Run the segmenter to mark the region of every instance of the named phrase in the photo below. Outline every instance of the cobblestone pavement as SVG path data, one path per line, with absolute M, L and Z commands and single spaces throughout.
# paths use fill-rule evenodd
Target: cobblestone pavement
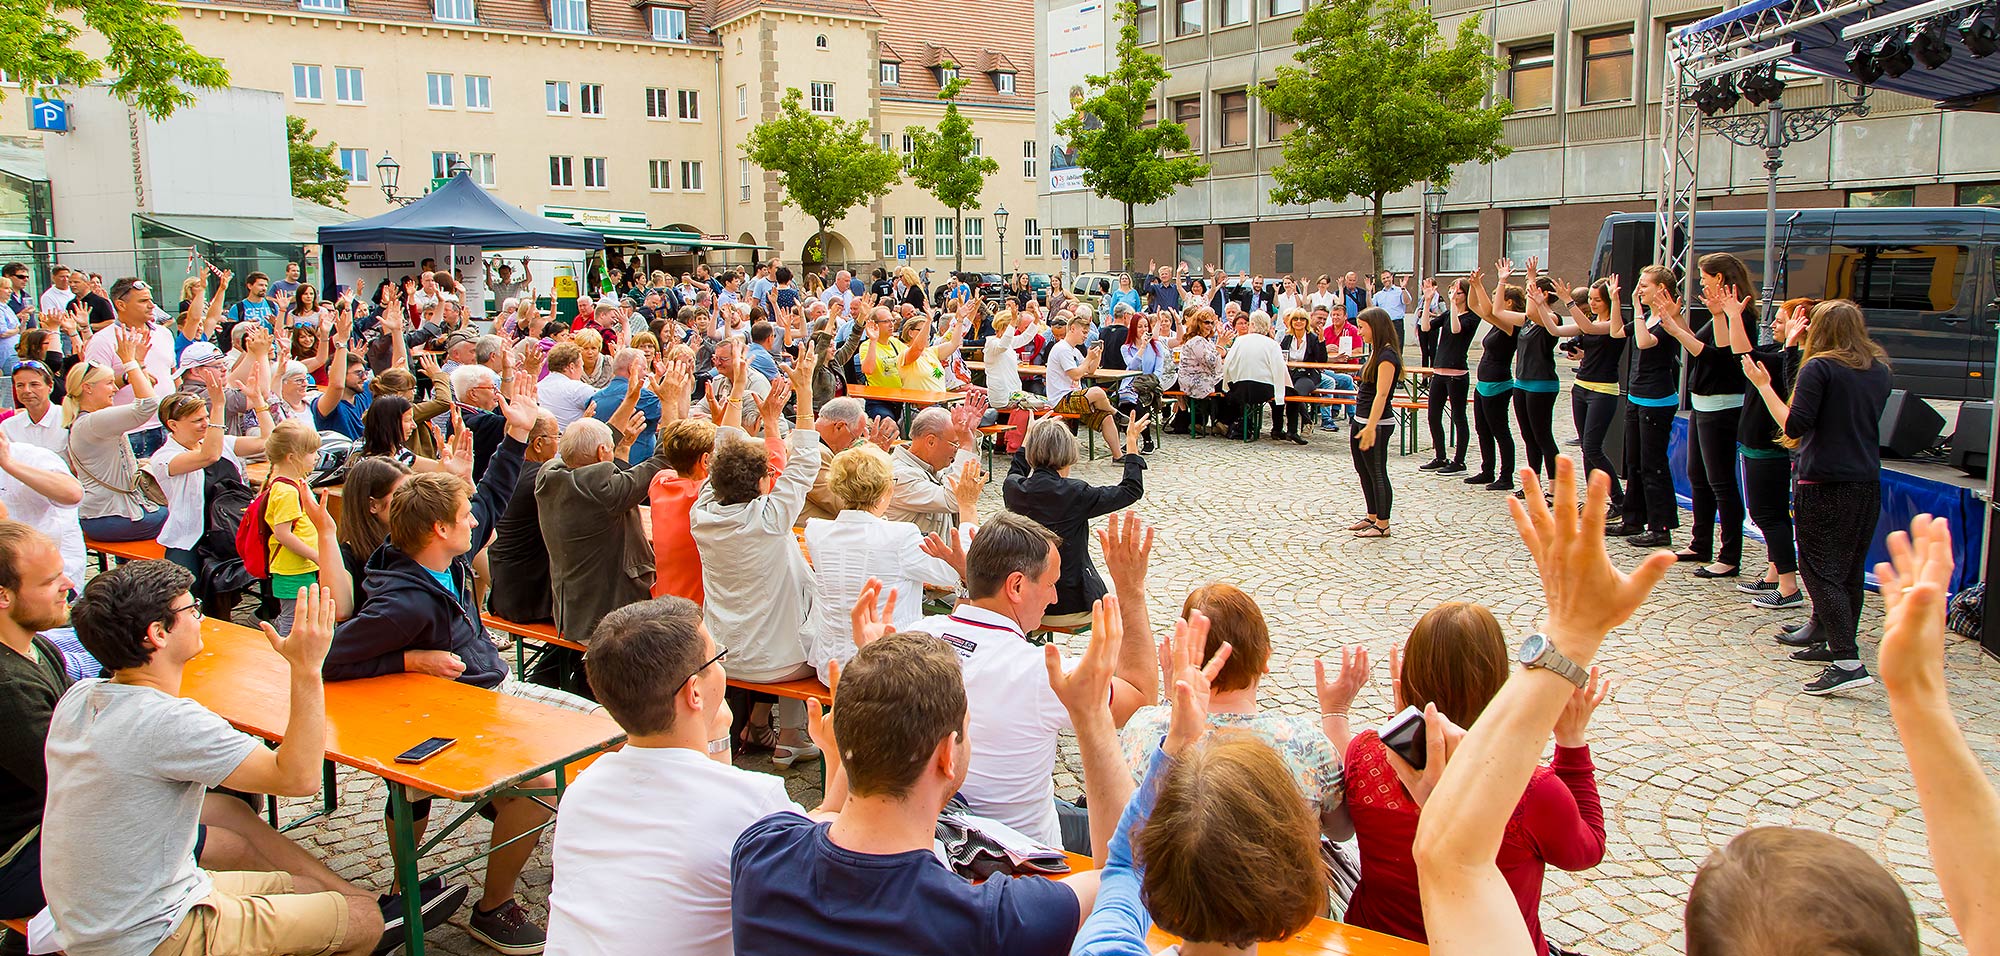
M 1729 582 L 1700 582 L 1679 566 L 1638 615 L 1609 639 L 1599 659 L 1620 685 L 1598 714 L 1590 734 L 1610 844 L 1603 864 L 1589 872 L 1549 874 L 1541 913 L 1550 940 L 1586 954 L 1678 954 L 1682 910 L 1695 869 L 1707 854 L 1750 825 L 1790 825 L 1827 829 L 1862 846 L 1894 872 L 1914 901 L 1929 952 L 1963 954 L 1930 867 L 1916 796 L 1879 685 L 1820 699 L 1796 693 L 1811 670 L 1786 661 L 1768 634 L 1802 613 L 1758 611 Z M 1257 597 L 1271 623 L 1276 647 L 1263 705 L 1287 712 L 1312 713 L 1312 660 L 1358 643 L 1381 662 L 1423 611 L 1444 600 L 1475 600 L 1491 606 L 1513 636 L 1531 632 L 1541 614 L 1536 581 L 1499 495 L 1416 470 L 1428 453 L 1389 458 L 1396 495 L 1393 538 L 1356 541 L 1342 530 L 1362 509 L 1344 439 L 1320 432 L 1307 447 L 1172 436 L 1150 462 L 1141 513 L 1158 527 L 1150 594 L 1155 627 L 1167 622 L 1191 587 L 1211 580 L 1231 580 Z M 348 879 L 379 888 L 388 880 L 379 783 L 344 771 L 342 811 L 295 832 Z M 1963 640 L 1946 652 L 1953 702 L 1975 748 L 1990 768 L 2000 760 L 2000 665 Z M 528 867 L 523 899 L 539 919 L 544 915 L 551 870 L 545 845 Z M 1379 662 L 1375 679 L 1357 703 L 1357 726 L 1369 726 L 1391 714 Z M 457 923 L 429 936 L 435 952 L 481 956 L 491 952 L 465 935 Z M 488 830 L 474 818 L 437 859 L 464 860 Z M 816 802 L 821 781 L 817 767 L 788 775 L 795 797 Z M 1081 791 L 1073 747 L 1066 747 L 1057 788 L 1069 796 Z M 1880 603 L 1870 594 L 1862 644 L 1864 657 L 1873 658 Z M 1100 483 L 1114 480 L 1115 468 L 1102 459 L 1079 466 L 1075 474 Z M 1572 433 L 1565 413 L 1557 416 L 1559 438 Z M 287 813 L 302 813 L 307 802 L 288 800 Z M 988 490 L 988 507 L 998 508 L 997 482 Z M 1746 560 L 1762 561 L 1761 549 L 1752 542 Z

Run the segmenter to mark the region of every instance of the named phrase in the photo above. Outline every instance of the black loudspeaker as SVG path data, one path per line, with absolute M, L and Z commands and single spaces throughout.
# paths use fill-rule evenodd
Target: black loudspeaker
M 1908 459 L 1921 454 L 1934 446 L 1942 433 L 1945 423 L 1943 417 L 1918 395 L 1897 388 L 1891 392 L 1880 419 L 1880 448 L 1883 458 Z
M 1655 225 L 1651 219 L 1617 222 L 1612 225 L 1609 248 L 1610 260 L 1599 262 L 1595 278 L 1602 278 L 1615 273 L 1619 277 L 1622 290 L 1634 289 L 1640 270 L 1654 262 L 1657 257 L 1655 245 Z
M 1949 462 L 1952 467 L 1970 476 L 1985 476 L 1988 467 L 1994 406 L 1992 402 L 1967 402 L 1961 405 L 1958 419 L 1950 444 Z

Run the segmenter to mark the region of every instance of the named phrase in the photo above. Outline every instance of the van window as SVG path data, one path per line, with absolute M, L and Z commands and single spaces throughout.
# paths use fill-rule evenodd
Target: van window
M 1971 268 L 1971 252 L 1968 247 L 1949 245 L 1835 244 L 1829 248 L 1824 298 L 1850 298 L 1864 309 L 1884 309 L 1925 312 L 1948 312 L 1956 307 L 1956 300 Z

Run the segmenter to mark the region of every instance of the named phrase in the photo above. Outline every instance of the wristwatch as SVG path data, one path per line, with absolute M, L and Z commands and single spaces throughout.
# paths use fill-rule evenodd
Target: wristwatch
M 709 740 L 706 745 L 707 753 L 711 755 L 719 754 L 729 750 L 731 744 L 729 736 L 725 736 Z
M 1588 682 L 1588 672 L 1564 656 L 1544 634 L 1537 632 L 1526 638 L 1517 655 L 1518 662 L 1525 667 L 1546 669 L 1564 678 L 1580 689 Z

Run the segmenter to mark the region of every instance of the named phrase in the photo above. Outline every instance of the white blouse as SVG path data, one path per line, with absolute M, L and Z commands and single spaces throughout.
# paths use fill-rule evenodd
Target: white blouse
M 812 561 L 817 590 L 803 636 L 806 659 L 826 681 L 829 661 L 847 662 L 856 652 L 849 614 L 867 581 L 872 577 L 883 583 L 882 605 L 895 593 L 896 607 L 892 623 L 899 630 L 915 624 L 923 615 L 923 585 L 958 587 L 959 577 L 949 564 L 921 552 L 922 537 L 915 524 L 888 520 L 865 511 L 842 510 L 834 520 L 815 518 L 807 520 L 803 537 Z
M 1253 332 L 1238 336 L 1229 347 L 1224 363 L 1223 380 L 1225 388 L 1239 381 L 1262 382 L 1272 386 L 1277 400 L 1281 401 L 1290 379 L 1284 356 L 1277 342 L 1269 336 Z

